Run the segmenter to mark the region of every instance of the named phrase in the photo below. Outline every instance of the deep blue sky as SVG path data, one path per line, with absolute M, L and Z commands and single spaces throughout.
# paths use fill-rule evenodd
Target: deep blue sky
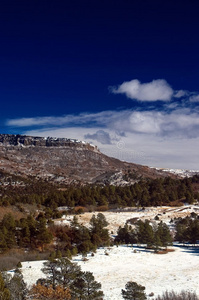
M 163 111 L 169 109 L 161 102 L 132 101 L 123 94 L 115 94 L 110 91 L 110 86 L 118 86 L 125 82 L 137 79 L 142 83 L 151 82 L 158 79 L 164 79 L 174 91 L 188 91 L 189 97 L 194 91 L 198 96 L 199 88 L 199 5 L 198 0 L 180 1 L 153 1 L 115 0 L 69 1 L 65 0 L 31 1 L 7 1 L 0 2 L 0 93 L 1 105 L 0 114 L 1 118 L 0 123 L 2 133 L 27 133 L 35 128 L 31 123 L 27 126 L 11 125 L 8 120 L 25 118 L 60 117 L 70 114 L 77 116 L 81 113 L 97 113 L 109 110 L 117 112 L 126 110 L 135 111 Z M 199 101 L 190 102 L 185 98 L 178 100 L 178 109 L 180 104 L 184 108 L 188 106 L 189 111 L 182 116 L 193 114 L 193 109 L 198 108 Z M 65 124 L 47 124 L 47 128 L 65 128 L 74 127 L 81 123 L 79 121 Z M 101 124 L 97 130 L 103 127 L 104 132 L 110 135 L 106 121 L 106 126 Z M 91 127 L 92 120 L 90 116 L 89 122 L 84 123 L 84 127 Z M 100 140 L 90 133 L 90 139 L 94 142 Z M 199 129 L 196 121 L 193 125 L 195 132 Z M 123 136 L 129 136 L 121 127 Z M 114 137 L 107 144 L 113 145 Z M 170 103 L 176 104 L 172 97 Z M 37 130 L 38 135 L 40 128 L 38 123 Z M 46 127 L 42 124 L 42 130 Z M 105 141 L 100 144 L 106 145 Z M 85 135 L 89 133 L 86 129 Z

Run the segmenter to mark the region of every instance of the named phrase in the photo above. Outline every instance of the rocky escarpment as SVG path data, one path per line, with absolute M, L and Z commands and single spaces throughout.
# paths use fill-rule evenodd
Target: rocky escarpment
M 48 138 L 42 137 L 37 137 L 22 135 L 21 135 L 0 134 L 0 145 L 5 146 L 24 146 L 28 147 L 28 146 L 49 147 L 81 147 L 90 150 L 94 151 L 98 151 L 97 147 L 88 143 L 74 139 L 60 138 L 46 137 Z
M 74 183 L 113 183 L 117 182 L 117 185 L 123 184 L 132 183 L 142 177 L 148 177 L 152 178 L 169 176 L 164 172 L 143 166 L 131 163 L 123 162 L 117 159 L 109 157 L 103 154 L 94 146 L 90 144 L 76 140 L 64 138 L 53 138 L 35 137 L 20 135 L 14 135 L 0 134 L 0 170 L 13 174 L 25 177 L 29 176 L 33 176 L 38 179 L 42 178 L 49 181 L 67 184 Z

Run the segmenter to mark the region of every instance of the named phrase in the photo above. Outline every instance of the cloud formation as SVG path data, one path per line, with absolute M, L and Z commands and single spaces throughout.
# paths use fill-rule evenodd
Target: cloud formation
M 96 144 L 102 151 L 110 156 L 137 163 L 160 167 L 185 168 L 199 169 L 197 163 L 199 160 L 198 148 L 199 144 L 199 93 L 182 90 L 173 90 L 165 80 L 155 80 L 149 83 L 142 84 L 137 80 L 133 80 L 129 82 L 125 82 L 117 88 L 112 88 L 112 92 L 116 94 L 121 93 L 125 94 L 127 97 L 141 101 L 150 101 L 154 102 L 158 100 L 163 101 L 148 105 L 137 102 L 137 108 L 121 110 L 112 110 L 93 113 L 86 112 L 78 114 L 71 114 L 60 116 L 48 116 L 42 117 L 13 119 L 7 120 L 6 125 L 13 129 L 20 128 L 23 134 L 39 136 L 46 136 L 75 138 Z M 168 162 L 167 166 L 164 161 Z
M 199 94 L 196 94 L 192 96 L 190 98 L 191 103 L 192 102 L 199 102 Z
M 110 90 L 115 94 L 125 94 L 128 98 L 133 99 L 135 99 L 141 101 L 159 101 L 157 100 L 166 101 L 170 101 L 174 93 L 173 89 L 170 86 L 164 79 L 153 80 L 152 82 L 146 83 L 141 83 L 139 80 L 136 79 L 129 81 L 123 83 L 116 88 L 117 87 L 111 87 Z
M 76 126 L 78 128 L 97 128 L 98 131 L 86 136 L 88 138 L 99 141 L 103 144 L 107 143 L 111 144 L 111 138 L 104 129 L 110 129 L 116 132 L 122 132 L 123 136 L 129 132 L 133 133 L 142 134 L 158 135 L 159 136 L 184 137 L 191 138 L 195 136 L 199 136 L 199 111 L 188 108 L 176 108 L 171 111 L 160 111 L 152 110 L 148 111 L 144 110 L 142 111 L 138 110 L 104 111 L 97 113 L 87 113 L 76 115 L 72 115 L 60 117 L 53 117 L 12 119 L 7 122 L 7 126 L 24 127 L 30 127 L 34 125 L 38 126 L 38 125 L 54 127 L 68 127 L 68 128 Z
M 85 135 L 84 136 L 85 139 L 89 140 L 89 139 L 98 141 L 99 143 L 104 144 L 108 144 L 108 145 L 112 144 L 110 134 L 107 132 L 103 130 L 98 130 L 97 132 L 93 134 L 89 134 L 89 133 Z

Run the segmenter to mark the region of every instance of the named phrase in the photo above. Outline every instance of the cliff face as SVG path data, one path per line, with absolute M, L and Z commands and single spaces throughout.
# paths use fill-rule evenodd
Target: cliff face
M 73 139 L 62 138 L 58 138 L 46 137 L 48 138 L 41 137 L 37 137 L 21 135 L 0 134 L 0 146 L 24 146 L 28 147 L 32 146 L 45 147 L 79 147 L 94 151 L 98 151 L 97 147 L 88 143 Z
M 164 177 L 169 174 L 143 166 L 131 163 L 122 162 L 116 159 L 107 156 L 103 154 L 94 146 L 81 141 L 62 138 L 47 138 L 18 135 L 14 135 L 0 134 L 0 169 L 9 173 L 26 177 L 30 175 L 35 177 L 38 179 L 42 178 L 54 182 L 67 184 L 74 183 L 92 183 L 101 182 L 114 183 L 116 180 L 118 185 L 130 182 L 132 183 L 141 177 L 149 177 L 153 178 L 160 177 Z M 130 174 L 129 179 L 127 174 Z

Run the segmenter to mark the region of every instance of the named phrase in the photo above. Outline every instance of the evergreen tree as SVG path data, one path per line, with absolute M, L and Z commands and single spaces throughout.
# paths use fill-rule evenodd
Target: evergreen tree
M 60 258 L 62 259 L 58 259 L 56 263 L 57 263 L 57 267 L 58 271 L 56 275 L 56 280 L 58 283 L 58 284 L 62 285 L 66 288 L 67 287 L 71 288 L 75 280 L 80 276 L 81 272 L 81 268 L 76 263 L 72 263 L 69 259 L 65 258 Z
M 108 221 L 107 223 L 105 216 L 101 213 L 98 213 L 97 216 L 93 215 L 90 221 L 91 228 L 90 231 L 91 236 L 91 240 L 97 247 L 99 246 L 103 246 L 108 244 L 110 240 L 108 231 L 105 227 L 109 226 L 108 225 Z
M 150 225 L 148 220 L 144 220 L 146 221 L 144 222 L 140 220 L 139 220 L 136 225 L 138 226 L 136 226 L 138 241 L 140 243 L 147 244 L 149 247 L 153 245 L 154 237 L 154 232 L 152 226 Z
M 0 300 L 10 300 L 10 294 L 9 290 L 5 287 L 5 283 L 3 278 L 0 272 Z
M 10 300 L 25 300 L 28 291 L 25 283 L 23 279 L 23 275 L 21 273 L 19 269 L 16 269 L 14 276 L 9 279 L 7 283 L 7 286 L 10 292 Z
M 44 249 L 45 244 L 47 244 L 51 242 L 53 237 L 51 233 L 49 231 L 46 226 L 46 222 L 47 222 L 45 218 L 42 216 L 41 218 L 40 216 L 38 223 L 37 228 L 38 226 L 37 231 L 38 229 L 37 234 L 37 239 L 38 245 L 40 245 L 42 249 L 42 252 Z
M 8 248 L 6 241 L 4 231 L 3 233 L 0 229 L 0 253 L 5 252 Z
M 167 247 L 167 246 L 172 244 L 172 238 L 170 232 L 170 231 L 167 225 L 161 221 L 158 225 L 158 227 L 155 234 L 157 239 L 157 235 L 158 236 L 161 242 L 161 244 L 163 247 Z
M 145 287 L 141 285 L 139 285 L 135 282 L 129 281 L 125 286 L 125 290 L 122 289 L 122 296 L 124 299 L 131 300 L 143 300 L 147 299 L 145 292 L 144 293 Z
M 103 293 L 100 289 L 101 289 L 101 284 L 95 281 L 93 274 L 90 272 L 81 272 L 81 273 L 80 277 L 77 278 L 72 288 L 72 295 L 78 299 L 81 300 L 95 300 L 102 299 Z

